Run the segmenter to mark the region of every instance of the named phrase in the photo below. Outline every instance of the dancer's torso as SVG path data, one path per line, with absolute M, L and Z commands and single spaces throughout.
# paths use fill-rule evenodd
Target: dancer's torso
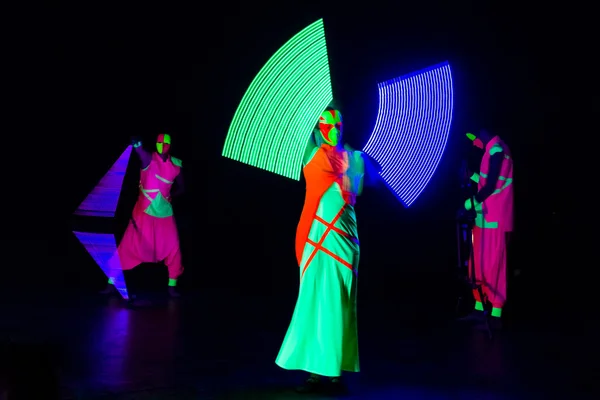
M 173 210 L 170 201 L 170 197 L 171 189 L 176 177 L 180 174 L 181 168 L 181 161 L 173 157 L 169 156 L 166 161 L 163 161 L 159 154 L 154 152 L 150 163 L 147 168 L 141 170 L 140 179 L 140 192 L 134 213 L 137 212 L 142 212 L 155 217 L 163 218 L 168 217 L 173 215 Z
M 483 228 L 498 228 L 504 231 L 509 232 L 513 230 L 514 209 L 513 176 L 513 163 L 510 150 L 506 144 L 496 135 L 486 146 L 484 155 L 481 162 L 480 173 L 480 177 L 478 185 L 480 191 L 486 184 L 489 171 L 490 157 L 497 151 L 502 151 L 503 157 L 500 174 L 495 189 L 494 193 L 485 200 L 482 205 L 482 214 L 479 215 L 476 221 L 477 225 Z
M 297 230 L 296 245 L 296 253 L 299 264 L 310 229 L 319 207 L 324 193 L 334 185 L 338 186 L 340 190 L 335 190 L 343 199 L 342 205 L 345 204 L 349 207 L 353 207 L 356 201 L 357 189 L 363 174 L 355 174 L 353 166 L 355 156 L 360 157 L 360 154 L 324 145 L 316 150 L 303 170 L 306 183 L 306 195 L 303 209 Z M 329 204 L 321 204 L 321 207 L 327 207 Z M 335 210 L 336 213 L 341 210 Z

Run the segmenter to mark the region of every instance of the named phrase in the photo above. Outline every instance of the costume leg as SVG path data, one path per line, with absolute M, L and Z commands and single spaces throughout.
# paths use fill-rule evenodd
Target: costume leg
M 324 258 L 329 256 L 321 252 L 315 258 L 302 278 L 298 298 L 291 322 L 276 360 L 276 364 L 285 369 L 292 370 L 301 370 L 327 377 L 339 377 L 342 370 L 359 372 L 355 306 L 356 294 L 356 278 L 350 269 L 344 270 Z
M 157 248 L 159 249 L 159 258 L 164 259 L 164 262 L 168 269 L 169 275 L 169 286 L 176 286 L 177 280 L 183 272 L 182 258 L 181 254 L 179 237 L 174 217 L 168 217 L 166 218 L 162 218 L 157 222 L 156 227 L 157 230 L 156 235 Z
M 501 317 L 502 309 L 506 300 L 507 287 L 506 282 L 506 247 L 505 232 L 498 229 L 486 229 L 484 233 L 483 242 L 483 264 L 484 286 L 487 297 L 492 305 L 492 317 Z
M 130 221 L 123 237 L 116 251 L 108 261 L 110 270 L 112 271 L 129 270 L 142 263 L 142 261 L 137 251 L 137 243 L 139 240 L 135 225 Z M 109 286 L 104 292 L 110 293 L 117 278 L 116 273 L 115 276 L 109 276 L 108 281 Z
M 182 259 L 179 244 L 176 249 L 165 259 L 165 265 L 167 266 L 169 274 L 169 286 L 176 286 L 177 279 L 182 275 L 184 269 L 182 263 Z
M 313 223 L 300 266 L 300 288 L 298 298 L 291 322 L 276 360 L 276 364 L 285 369 L 294 370 L 303 370 L 311 373 L 334 378 L 341 376 L 341 371 L 359 372 L 359 364 L 356 305 L 357 291 L 357 275 L 360 249 L 358 245 L 355 219 L 353 209 L 347 207 L 339 220 L 326 213 Z M 340 209 L 334 206 L 329 213 L 334 215 Z M 324 196 L 322 201 L 332 201 Z
M 483 229 L 477 226 L 474 226 L 472 232 L 472 245 L 473 257 L 469 257 L 469 264 L 468 268 L 469 278 L 472 278 L 472 260 L 475 260 L 475 279 L 479 284 L 482 279 L 482 273 L 484 250 L 482 247 L 482 241 Z M 480 297 L 480 293 L 477 289 L 473 289 L 473 294 L 475 301 L 475 310 L 479 311 L 483 311 L 483 301 L 485 300 Z
M 116 252 L 109 261 L 109 267 L 113 270 L 130 270 L 144 262 L 154 262 L 153 255 L 154 249 L 152 245 L 152 219 L 154 218 L 144 213 L 140 213 L 132 218 L 136 221 L 130 221 Z M 116 276 L 110 276 L 107 284 L 113 285 L 116 279 Z

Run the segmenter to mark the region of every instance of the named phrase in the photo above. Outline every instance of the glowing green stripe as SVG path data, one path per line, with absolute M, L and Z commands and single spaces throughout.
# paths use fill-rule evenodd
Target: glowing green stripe
M 266 148 L 273 149 L 277 155 L 279 153 L 273 148 L 280 136 L 274 133 L 282 132 L 280 128 L 281 121 L 289 111 L 290 102 L 294 101 L 293 95 L 299 93 L 297 86 L 298 81 L 307 80 L 302 75 L 301 64 L 304 60 L 304 54 L 311 52 L 310 32 L 304 30 L 293 38 L 294 44 L 294 53 L 290 52 L 283 53 L 283 58 L 271 69 L 278 75 L 284 68 L 287 75 L 286 79 L 276 91 L 271 93 L 269 97 L 261 102 L 258 114 L 267 116 L 267 113 L 272 110 L 270 121 L 268 121 L 269 130 L 268 134 L 261 137 L 261 150 Z M 266 165 L 270 154 L 265 151 L 262 151 L 254 156 L 258 157 L 257 166 L 267 169 Z M 254 118 L 251 130 L 260 129 L 260 124 L 264 121 Z M 272 84 L 276 85 L 279 78 L 275 75 L 270 78 L 273 79 Z M 252 149 L 248 146 L 245 151 L 250 152 Z
M 301 123 L 291 119 L 279 119 L 280 125 L 283 132 L 297 132 L 289 138 L 289 145 L 282 146 L 282 142 L 279 143 L 280 149 L 279 153 L 284 171 L 282 175 L 298 180 L 300 179 L 302 164 L 302 158 L 310 135 L 318 118 L 327 105 L 333 100 L 329 75 L 329 65 L 324 65 L 321 72 L 324 77 L 311 91 L 304 90 L 303 97 L 299 106 L 299 110 L 308 110 L 301 112 L 306 114 L 304 118 L 300 112 Z M 276 162 L 280 162 L 277 157 L 270 157 L 271 164 L 267 166 L 266 170 L 273 170 L 276 166 Z M 322 110 L 315 112 L 316 117 L 307 117 L 311 115 L 311 110 Z
M 503 148 L 498 144 L 494 144 L 490 150 L 489 151 L 490 155 L 493 156 L 495 154 L 503 151 Z
M 505 181 L 502 187 L 494 191 L 493 194 L 497 194 L 502 192 L 505 189 L 512 184 L 513 180 L 512 178 L 508 178 L 500 176 L 498 180 Z
M 241 101 L 231 123 L 224 146 L 222 156 L 297 180 L 300 179 L 302 160 L 307 141 L 321 113 L 333 99 L 323 21 L 322 19 L 310 25 L 289 40 L 272 56 L 255 77 Z
M 172 184 L 174 182 L 167 180 L 168 179 L 162 177 L 157 174 L 155 174 L 155 177 L 161 181 L 168 184 Z
M 276 115 L 283 116 L 287 114 L 289 110 L 295 108 L 300 109 L 311 108 L 306 102 L 306 99 L 310 100 L 312 93 L 316 88 L 311 88 L 311 91 L 307 91 L 304 82 L 309 79 L 315 73 L 310 66 L 315 63 L 310 61 L 306 63 L 297 63 L 295 73 L 297 78 L 287 90 L 291 93 L 300 93 L 302 98 L 298 99 L 288 96 L 283 90 L 279 91 L 280 97 L 276 111 Z M 301 163 L 297 163 L 293 165 L 293 154 L 289 153 L 290 148 L 284 148 L 276 135 L 268 135 L 271 140 L 269 147 L 279 147 L 275 154 L 280 154 L 284 166 L 300 171 L 301 167 Z M 290 121 L 285 118 L 278 117 L 269 124 L 274 127 L 274 132 L 284 132 L 293 130 L 298 125 L 294 124 L 290 126 Z M 318 47 L 316 52 L 309 49 L 303 52 L 303 56 L 317 59 L 323 57 L 327 57 L 326 49 L 318 49 Z M 274 170 L 279 159 L 275 157 L 261 160 L 267 165 L 264 168 L 268 170 Z M 310 132 L 316 121 L 318 121 L 318 115 L 313 119 L 306 120 L 307 126 L 304 130 L 300 128 L 300 132 Z M 296 146 L 296 149 L 300 149 L 304 151 L 309 135 L 309 134 L 299 136 L 303 139 L 304 146 Z M 282 175 L 291 176 L 291 171 L 284 171 Z M 324 108 L 326 107 L 322 107 L 321 112 Z

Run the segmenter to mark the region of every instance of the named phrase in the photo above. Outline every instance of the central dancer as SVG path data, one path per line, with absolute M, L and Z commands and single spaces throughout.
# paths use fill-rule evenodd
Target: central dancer
M 318 124 L 310 138 L 303 160 L 303 172 L 306 182 L 306 198 L 296 234 L 296 251 L 300 280 L 299 294 L 291 322 L 276 361 L 282 369 L 307 371 L 311 375 L 304 384 L 296 389 L 300 392 L 311 392 L 323 390 L 345 391 L 341 378 L 342 371 L 359 372 L 356 302 L 357 296 L 357 275 L 360 250 L 354 206 L 357 197 L 362 191 L 367 157 L 362 153 L 342 144 L 343 121 L 340 111 L 329 107 L 320 117 Z M 329 384 L 325 386 L 322 377 L 329 377 Z

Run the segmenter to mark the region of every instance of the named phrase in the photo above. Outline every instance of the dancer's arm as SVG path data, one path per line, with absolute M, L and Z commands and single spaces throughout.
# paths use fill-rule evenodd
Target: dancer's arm
M 491 155 L 488 173 L 485 185 L 481 188 L 473 198 L 473 202 L 471 202 L 471 198 L 467 199 L 464 206 L 467 211 L 470 211 L 474 204 L 476 212 L 481 209 L 481 203 L 494 193 L 500 175 L 502 163 L 505 155 L 501 149 L 496 151 Z
M 485 185 L 481 188 L 475 196 L 476 203 L 481 203 L 491 196 L 496 189 L 497 182 L 499 178 L 501 170 L 502 162 L 504 158 L 504 154 L 501 150 L 496 152 L 490 157 L 490 161 L 488 175 L 486 179 Z
M 142 140 L 138 137 L 131 137 L 131 143 L 139 157 L 141 162 L 141 169 L 147 168 L 150 164 L 152 157 L 151 153 L 144 149 L 142 145 Z
M 357 190 L 357 196 L 360 196 L 362 194 L 364 182 L 365 174 L 365 163 L 366 155 L 362 152 L 354 151 L 353 154 L 355 159 L 355 163 L 356 175 L 359 180 Z
M 176 177 L 175 180 L 175 185 L 173 193 L 171 195 L 172 198 L 178 197 L 182 195 L 185 191 L 185 188 L 183 174 L 181 171 Z
M 371 187 L 376 186 L 380 179 L 380 173 L 382 170 L 381 166 L 376 160 L 365 153 L 362 153 L 364 161 L 365 167 L 365 178 L 366 176 L 365 185 Z

